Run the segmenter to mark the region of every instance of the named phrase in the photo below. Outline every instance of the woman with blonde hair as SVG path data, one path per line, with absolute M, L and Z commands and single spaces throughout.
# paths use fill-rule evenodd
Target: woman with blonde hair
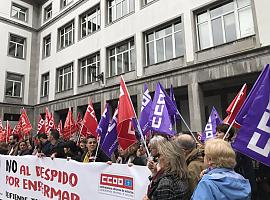
M 235 160 L 236 156 L 234 151 L 229 143 L 221 139 L 211 139 L 206 142 L 205 148 L 205 152 L 204 163 L 208 168 L 205 172 L 196 189 L 193 194 L 192 199 L 197 200 L 249 200 L 251 195 L 251 188 L 248 180 L 244 178 L 233 170 L 236 164 Z
M 154 200 L 182 200 L 189 199 L 189 194 L 188 175 L 187 168 L 183 152 L 182 152 L 174 142 L 164 141 L 157 146 L 159 158 L 158 159 L 159 165 L 158 178 L 153 178 L 148 188 L 147 194 L 144 198 L 144 200 L 149 200 L 147 199 Z

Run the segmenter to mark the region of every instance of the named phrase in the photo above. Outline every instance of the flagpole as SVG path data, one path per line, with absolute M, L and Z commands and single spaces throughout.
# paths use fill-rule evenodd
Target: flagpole
M 233 113 L 233 111 L 234 111 L 237 104 L 241 97 L 241 93 L 242 94 L 244 89 L 246 85 L 246 82 L 242 87 L 240 91 L 239 95 L 236 100 L 235 104 L 233 106 L 232 112 L 231 113 Z M 230 125 L 223 138 L 223 140 L 225 140 L 234 123 L 235 123 L 235 118 L 232 123 Z
M 177 112 L 181 118 L 183 122 L 188 129 L 191 134 L 191 135 L 195 141 L 199 142 L 197 138 L 196 138 L 191 130 L 182 116 L 178 110 L 177 108 Z
M 95 163 L 97 155 L 100 144 L 101 139 L 100 139 L 99 135 L 98 137 L 97 140 L 98 138 L 98 143 L 95 154 L 94 161 Z
M 150 157 L 150 153 L 145 140 L 143 135 L 142 132 L 137 116 L 136 112 L 135 111 L 134 107 L 129 94 L 129 91 L 127 90 L 129 100 L 130 100 L 133 110 L 134 114 L 135 114 L 135 118 L 137 123 L 138 130 L 140 134 L 143 141 L 144 145 L 146 149 L 147 155 L 147 157 Z M 124 83 L 126 88 L 127 88 L 123 77 L 121 74 L 121 77 Z

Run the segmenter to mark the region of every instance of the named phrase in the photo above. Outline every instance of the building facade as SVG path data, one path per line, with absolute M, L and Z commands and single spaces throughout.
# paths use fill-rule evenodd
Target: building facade
M 245 82 L 250 89 L 265 64 L 270 63 L 270 27 L 266 25 L 270 18 L 266 8 L 270 6 L 269 1 L 248 0 L 123 0 L 8 0 L 1 2 L 0 11 L 0 38 L 2 46 L 0 53 L 0 103 L 0 115 L 4 121 L 11 120 L 15 125 L 22 107 L 27 108 L 28 114 L 35 128 L 40 114 L 44 114 L 46 106 L 53 112 L 57 122 L 65 119 L 69 107 L 73 108 L 74 118 L 79 111 L 83 115 L 88 103 L 92 100 L 98 119 L 107 101 L 110 105 L 112 111 L 116 108 L 119 93 L 120 74 L 124 77 L 136 111 L 140 114 L 141 103 L 143 92 L 143 84 L 147 83 L 150 90 L 153 94 L 158 81 L 167 89 L 173 84 L 178 108 L 192 131 L 202 131 L 213 105 L 224 119 L 226 115 L 226 108 Z M 178 131 L 187 130 L 182 121 L 176 125 Z

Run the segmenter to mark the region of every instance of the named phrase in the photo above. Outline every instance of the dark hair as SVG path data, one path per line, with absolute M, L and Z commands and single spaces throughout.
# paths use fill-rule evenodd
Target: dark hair
M 56 140 L 58 140 L 60 136 L 58 130 L 56 129 L 51 129 L 50 132 L 51 136 Z
M 217 133 L 219 131 L 225 133 L 226 133 L 229 128 L 229 125 L 225 124 L 219 124 L 216 128 Z M 232 141 L 231 140 L 233 137 L 235 133 L 235 130 L 232 126 L 231 128 L 228 135 L 230 135 L 228 137 L 228 141 Z
M 19 140 L 19 135 L 17 134 L 14 134 L 10 135 L 14 137 L 12 138 L 18 142 Z
M 98 139 L 96 137 L 91 134 L 88 136 L 87 136 L 86 140 L 87 138 L 87 140 L 91 138 Z
M 70 150 L 70 151 L 74 152 L 78 151 L 78 148 L 75 142 L 71 140 L 67 141 L 64 145 L 65 148 L 69 148 Z
M 43 138 L 41 139 L 47 139 L 49 137 L 44 133 L 39 133 L 37 136 L 38 140 L 39 139 Z

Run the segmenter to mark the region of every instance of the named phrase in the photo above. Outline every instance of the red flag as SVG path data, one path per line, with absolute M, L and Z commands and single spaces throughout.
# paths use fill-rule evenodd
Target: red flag
M 0 142 L 5 142 L 6 138 L 5 137 L 5 131 L 2 124 L 2 120 L 0 118 Z
M 56 128 L 54 120 L 54 117 L 52 113 L 50 115 L 50 113 L 47 107 L 46 106 L 45 117 L 45 133 L 47 134 L 49 133 L 51 129 L 55 129 Z
M 1 130 L 5 129 L 3 127 L 2 120 L 0 118 L 0 130 Z
M 11 136 L 11 127 L 8 120 L 7 119 L 5 131 L 6 143 L 9 141 L 9 137 Z
M 135 134 L 134 128 L 132 123 L 132 119 L 136 118 L 136 115 L 127 89 L 125 83 L 123 79 L 123 77 L 121 77 L 120 88 L 120 92 L 118 110 L 118 122 L 117 126 L 118 134 L 118 142 L 121 148 L 125 150 L 126 149 L 137 141 Z
M 45 120 L 43 120 L 41 114 L 39 117 L 38 127 L 37 130 L 37 134 L 41 133 L 45 133 Z
M 50 120 L 51 116 L 49 112 L 48 107 L 46 107 L 45 112 L 45 133 L 48 134 L 50 130 L 49 125 Z
M 62 127 L 62 120 L 60 120 L 58 124 L 58 125 L 57 129 L 60 135 L 62 136 L 62 131 L 63 133 L 62 129 L 63 125 Z
M 21 131 L 24 135 L 29 135 L 31 130 L 32 130 L 32 126 L 29 120 L 25 109 L 23 109 L 18 123 L 19 127 Z
M 77 117 L 76 126 L 78 131 L 80 131 L 82 128 L 83 124 L 83 120 L 80 112 L 78 112 Z
M 14 135 L 18 135 L 20 140 L 21 139 L 23 138 L 23 137 L 21 133 L 21 129 L 19 123 L 13 128 L 13 129 L 11 134 Z
M 247 86 L 245 83 L 237 95 L 231 103 L 226 110 L 226 111 L 228 115 L 223 121 L 225 124 L 229 124 L 229 125 L 234 122 L 234 125 L 232 125 L 236 128 L 240 128 L 240 125 L 234 121 L 236 116 L 238 113 L 241 107 L 244 102 L 246 97 Z
M 96 131 L 98 124 L 98 123 L 93 106 L 91 101 L 88 106 L 86 111 L 85 114 L 83 121 L 83 126 L 80 133 L 85 137 L 86 137 L 90 134 L 97 138 L 98 135 Z
M 64 126 L 64 128 L 62 132 L 63 133 L 63 137 L 66 139 L 70 138 L 77 130 L 75 122 L 73 116 L 71 109 L 70 107 L 66 118 L 66 120 Z

